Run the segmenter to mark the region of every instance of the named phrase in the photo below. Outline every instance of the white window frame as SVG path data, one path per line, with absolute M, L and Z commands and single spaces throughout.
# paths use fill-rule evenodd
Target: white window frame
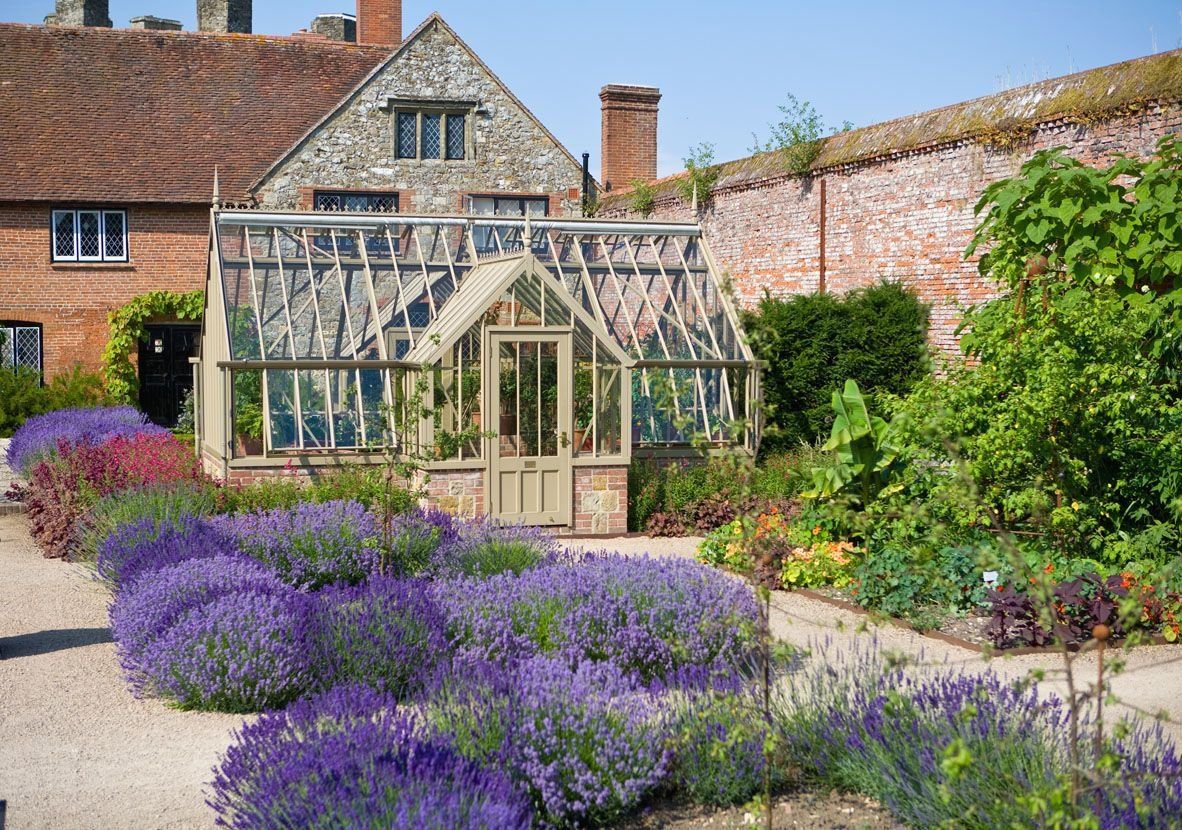
M 73 208 L 71 209 L 54 209 L 51 213 L 51 260 L 55 262 L 129 262 L 129 239 L 127 211 L 89 208 Z M 99 231 L 98 254 L 86 256 L 81 255 L 80 228 L 82 215 L 93 215 L 97 217 Z M 119 215 L 121 219 L 122 256 L 111 256 L 107 254 L 107 216 Z M 63 255 L 58 253 L 57 237 L 59 216 L 71 216 L 73 225 L 73 254 Z

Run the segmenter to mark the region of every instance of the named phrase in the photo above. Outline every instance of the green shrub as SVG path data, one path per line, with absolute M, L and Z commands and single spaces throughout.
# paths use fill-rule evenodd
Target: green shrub
M 243 485 L 228 485 L 218 495 L 217 513 L 240 513 L 293 507 L 304 502 L 321 503 L 332 501 L 357 501 L 370 508 L 379 509 L 385 504 L 386 493 L 383 468 L 378 466 L 346 465 L 340 468 L 306 479 L 302 476 L 276 476 Z M 415 505 L 415 497 L 403 488 L 395 486 L 390 493 L 391 509 L 396 513 L 404 512 Z
M 21 367 L 14 371 L 0 371 L 0 437 L 9 437 L 30 417 L 63 408 L 100 406 L 107 402 L 101 379 L 98 375 L 86 372 L 76 366 L 69 371 L 57 375 L 48 384 L 42 385 L 42 375 L 34 370 Z
M 869 397 L 882 392 L 903 395 L 927 372 L 927 334 L 929 310 L 913 293 L 898 284 L 885 282 L 854 291 L 842 298 L 831 295 L 804 295 L 781 299 L 765 297 L 756 311 L 745 315 L 745 325 L 758 356 L 769 363 L 763 378 L 766 423 L 762 447 L 768 452 L 778 452 L 827 437 L 832 420 L 831 397 L 847 379 L 854 379 Z
M 664 466 L 650 459 L 633 458 L 628 473 L 628 529 L 634 532 L 642 532 L 652 515 L 663 510 L 665 501 L 664 484 Z

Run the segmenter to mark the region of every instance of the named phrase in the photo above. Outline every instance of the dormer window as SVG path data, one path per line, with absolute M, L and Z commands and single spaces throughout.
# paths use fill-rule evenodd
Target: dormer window
M 463 161 L 471 157 L 469 120 L 471 108 L 456 108 L 448 106 L 395 106 L 393 111 L 396 155 L 399 160 L 415 160 Z

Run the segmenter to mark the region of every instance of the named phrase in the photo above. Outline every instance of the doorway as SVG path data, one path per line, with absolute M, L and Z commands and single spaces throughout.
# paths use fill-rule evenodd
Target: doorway
M 140 387 L 139 396 L 140 407 L 154 424 L 174 429 L 181 413 L 184 401 L 193 388 L 193 370 L 188 358 L 196 356 L 200 337 L 200 326 L 191 324 L 151 324 L 146 327 L 147 338 L 140 341 L 138 354 Z
M 489 508 L 491 516 L 500 521 L 536 525 L 568 525 L 571 506 L 571 448 L 568 436 L 571 408 L 570 329 L 545 328 L 534 332 L 506 331 L 489 333 L 489 354 L 490 403 L 488 410 L 496 416 L 489 442 Z

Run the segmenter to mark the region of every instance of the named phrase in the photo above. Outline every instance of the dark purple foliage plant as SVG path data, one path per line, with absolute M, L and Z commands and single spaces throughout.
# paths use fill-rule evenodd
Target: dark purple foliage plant
M 244 556 L 223 554 L 200 558 L 189 558 L 144 572 L 119 587 L 109 610 L 111 629 L 123 667 L 134 689 L 141 690 L 150 680 L 155 664 L 145 661 L 145 650 L 189 611 L 228 594 L 246 591 L 290 595 L 291 589 L 261 564 Z
M 99 444 L 116 435 L 126 437 L 138 434 L 168 434 L 167 430 L 149 423 L 146 416 L 131 406 L 74 408 L 58 410 L 29 418 L 13 435 L 7 450 L 7 463 L 15 472 L 27 474 L 35 460 L 55 454 L 61 441 L 70 446 L 85 444 Z
M 205 519 L 197 516 L 145 518 L 116 527 L 98 546 L 96 565 L 99 576 L 111 586 L 117 588 L 142 573 L 190 559 L 234 555 L 238 552 L 235 543 L 228 535 Z
M 508 667 L 488 663 L 459 661 L 426 704 L 426 717 L 433 727 L 448 737 L 460 753 L 491 766 L 503 768 L 528 789 L 540 814 L 550 823 L 564 827 L 606 824 L 632 809 L 666 778 L 670 757 L 667 717 L 656 696 L 633 676 L 608 663 L 583 662 L 574 667 L 564 660 L 539 655 Z
M 243 727 L 221 761 L 210 787 L 209 803 L 217 813 L 219 825 L 240 830 L 261 830 L 278 827 L 303 828 L 393 828 L 397 830 L 511 830 L 533 826 L 529 799 L 503 775 L 461 757 L 443 741 L 427 734 L 418 718 L 398 707 L 395 699 L 367 687 L 346 685 L 295 703 L 283 711 L 266 713 L 256 722 Z
M 990 594 L 986 598 L 991 608 L 991 619 L 985 632 L 996 647 L 1043 646 L 1059 641 L 1069 644 L 1077 644 L 1090 639 L 1095 625 L 1107 625 L 1115 638 L 1126 635 L 1126 623 L 1133 622 L 1123 615 L 1121 606 L 1129 596 L 1128 584 L 1120 574 L 1104 578 L 1093 572 L 1055 584 L 1053 588 L 1053 600 L 1049 609 L 1053 617 L 1053 622 L 1039 612 L 1040 603 L 1027 593 L 1016 591 L 1011 585 Z
M 449 616 L 449 627 L 459 652 L 476 659 L 511 662 L 537 654 L 558 656 L 574 667 L 585 661 L 610 662 L 648 682 L 678 685 L 733 681 L 750 666 L 758 612 L 752 590 L 745 583 L 706 566 L 685 560 L 600 555 L 572 564 L 552 564 L 484 579 L 465 578 L 439 584 L 436 589 Z
M 247 713 L 279 707 L 319 687 L 324 679 L 324 659 L 319 650 L 318 610 L 315 598 L 290 588 L 286 591 L 244 590 L 225 594 L 189 609 L 143 649 L 141 664 L 144 677 L 141 690 L 173 699 L 185 708 Z
M 322 629 L 331 672 L 336 682 L 362 683 L 404 699 L 418 690 L 433 673 L 438 662 L 447 656 L 446 619 L 423 581 L 375 576 L 361 585 L 329 588 L 320 592 L 323 610 Z
M 294 586 L 311 590 L 335 583 L 357 584 L 377 572 L 380 561 L 380 529 L 378 519 L 357 501 L 330 501 L 322 503 L 301 503 L 291 507 L 218 517 L 218 526 L 233 537 L 241 550 L 272 568 L 286 581 Z

